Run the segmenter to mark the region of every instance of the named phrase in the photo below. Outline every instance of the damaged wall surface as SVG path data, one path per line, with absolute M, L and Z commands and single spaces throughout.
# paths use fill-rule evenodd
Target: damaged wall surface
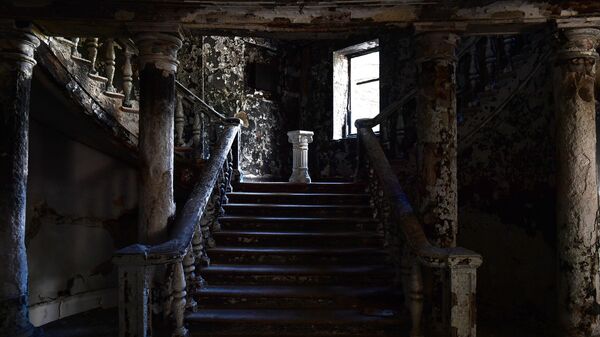
M 30 320 L 38 325 L 100 306 L 116 306 L 116 289 L 117 283 L 116 270 L 111 262 L 114 251 L 134 241 L 137 222 L 137 178 L 135 168 L 67 137 L 44 124 L 32 120 L 30 128 L 30 142 L 26 240 L 29 266 L 29 288 Z M 44 98 L 34 91 L 31 96 L 33 100 L 39 99 L 32 106 L 32 114 L 37 114 L 33 109 L 43 109 L 44 113 L 51 114 L 61 107 L 55 102 Z
M 207 36 L 209 37 L 188 37 L 185 41 L 179 57 L 181 63 L 177 78 L 186 86 L 218 111 L 229 117 L 238 116 L 245 120 L 246 126 L 242 128 L 241 166 L 246 178 L 267 179 L 279 179 L 284 176 L 283 169 L 287 154 L 284 150 L 287 146 L 282 114 L 279 99 L 277 58 L 279 54 L 278 47 L 268 40 L 233 37 Z M 267 83 L 258 83 L 257 79 L 267 78 Z
M 533 69 L 541 55 L 547 53 L 548 44 L 540 40 L 543 49 L 529 49 L 516 56 L 513 72 L 503 73 L 496 90 L 523 81 L 516 73 L 532 73 L 533 77 L 490 122 L 479 128 L 466 145 L 459 140 L 458 170 L 459 198 L 459 245 L 473 249 L 484 256 L 485 262 L 478 272 L 478 297 L 481 320 L 490 320 L 511 318 L 524 325 L 550 329 L 554 310 L 556 242 L 555 205 L 554 111 L 552 97 L 550 61 L 537 72 Z M 323 41 L 303 45 L 294 55 L 303 55 L 289 65 L 290 69 L 302 69 L 303 73 L 298 76 L 303 82 L 299 87 L 297 95 L 287 95 L 300 103 L 300 128 L 315 131 L 314 141 L 309 150 L 311 175 L 317 178 L 350 178 L 354 175 L 356 148 L 352 138 L 332 142 L 332 51 L 364 41 Z M 381 72 L 380 87 L 382 108 L 401 98 L 416 85 L 412 34 L 379 35 Z M 414 101 L 405 107 L 400 118 L 384 128 L 381 132 L 388 132 L 392 142 L 398 142 L 392 163 L 412 201 L 416 203 L 416 134 Z M 458 106 L 459 124 L 469 125 L 470 119 L 482 113 L 481 106 L 470 106 L 468 99 L 461 99 Z M 540 34 L 524 35 L 523 40 L 540 39 Z M 475 40 L 464 40 L 465 46 Z M 490 91 L 487 95 L 494 95 L 499 91 Z

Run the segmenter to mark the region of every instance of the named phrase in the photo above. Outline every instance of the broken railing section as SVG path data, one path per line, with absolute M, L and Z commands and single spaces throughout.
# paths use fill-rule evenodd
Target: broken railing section
M 167 329 L 171 337 L 181 337 L 188 336 L 188 332 L 184 325 L 184 315 L 197 309 L 192 295 L 205 283 L 201 276 L 202 269 L 210 264 L 205 248 L 215 246 L 211 234 L 219 228 L 218 217 L 223 214 L 223 204 L 228 202 L 225 193 L 231 189 L 232 178 L 235 180 L 234 145 L 239 137 L 240 127 L 240 119 L 224 119 L 217 140 L 210 153 L 210 158 L 202 168 L 197 183 L 174 223 L 169 240 L 158 245 L 147 245 L 137 244 L 118 250 L 114 259 L 119 269 L 119 337 L 130 336 L 145 337 L 154 335 L 152 330 Z
M 359 178 L 367 179 L 375 218 L 380 219 L 380 230 L 384 233 L 387 249 L 394 258 L 397 280 L 404 287 L 407 308 L 411 314 L 411 337 L 424 336 L 423 325 L 435 331 L 441 331 L 444 335 L 460 337 L 476 337 L 476 306 L 475 302 L 476 286 L 476 271 L 482 262 L 482 257 L 478 254 L 462 248 L 440 248 L 432 245 L 427 238 L 424 231 L 383 150 L 372 128 L 375 124 L 373 120 L 363 119 L 356 122 L 360 146 Z M 444 277 L 443 296 L 433 296 L 433 298 L 425 298 L 422 267 L 439 270 Z M 425 321 L 424 306 L 435 301 L 442 301 L 431 306 L 444 308 L 441 316 L 435 322 Z

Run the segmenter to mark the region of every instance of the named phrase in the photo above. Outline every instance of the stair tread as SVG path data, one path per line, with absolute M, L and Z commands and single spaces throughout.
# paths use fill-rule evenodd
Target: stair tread
M 364 314 L 357 310 L 326 310 L 304 309 L 254 309 L 250 310 L 238 309 L 207 309 L 196 312 L 188 313 L 186 317 L 186 321 L 191 324 L 209 322 L 231 322 L 236 324 L 243 323 L 252 323 L 263 324 L 268 323 L 277 324 L 302 323 L 317 324 L 353 324 L 368 323 L 397 324 L 400 320 L 396 317 L 372 316 Z
M 314 208 L 343 208 L 341 209 L 347 208 L 351 209 L 360 208 L 368 209 L 371 206 L 357 204 L 353 205 L 347 205 L 325 204 L 277 204 L 255 203 L 228 203 L 224 205 L 225 208 L 230 207 L 245 207 L 268 208 L 307 208 L 311 209 Z
M 392 266 L 383 264 L 379 265 L 355 265 L 351 266 L 329 265 L 264 265 L 213 264 L 202 269 L 202 273 L 209 274 L 235 273 L 242 274 L 292 274 L 315 275 L 340 274 L 368 273 L 377 272 L 392 272 Z
M 346 197 L 350 196 L 354 197 L 358 196 L 363 197 L 367 197 L 370 195 L 367 193 L 330 193 L 316 192 L 312 193 L 308 192 L 253 192 L 234 191 L 226 194 L 234 196 L 238 195 L 243 196 L 300 196 L 298 197 L 304 196 L 308 196 L 313 197 L 317 196 L 334 197 Z
M 223 247 L 208 248 L 208 253 L 220 253 L 224 252 L 239 253 L 264 253 L 293 254 L 386 254 L 385 250 L 377 248 L 341 248 L 319 247 L 286 247 L 288 246 L 280 247 L 231 247 L 225 246 Z
M 328 217 L 304 217 L 306 216 L 298 217 L 286 216 L 280 217 L 262 216 L 240 215 L 226 215 L 219 218 L 220 221 L 249 221 L 247 220 L 259 221 L 280 222 L 284 221 L 288 222 L 295 221 L 301 221 L 303 222 L 310 221 L 314 222 L 319 221 L 325 221 L 348 222 L 368 222 L 372 223 L 377 222 L 377 220 L 369 217 L 340 217 L 336 216 Z
M 382 237 L 382 235 L 376 232 L 354 231 L 317 232 L 311 231 L 263 231 L 249 230 L 245 231 L 229 230 L 223 230 L 213 233 L 214 236 L 259 236 L 263 237 L 268 236 L 306 237 L 349 237 L 372 238 Z
M 200 290 L 197 294 L 204 296 L 232 296 L 255 297 L 304 297 L 308 298 L 337 297 L 351 297 L 381 294 L 391 294 L 398 293 L 390 287 L 374 286 L 372 287 L 362 286 L 301 286 L 297 285 L 289 286 L 267 285 L 208 285 Z

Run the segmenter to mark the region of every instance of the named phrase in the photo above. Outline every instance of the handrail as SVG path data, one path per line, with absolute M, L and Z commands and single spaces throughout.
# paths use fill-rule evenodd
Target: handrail
M 215 148 L 214 154 L 211 155 L 206 166 L 203 167 L 199 175 L 200 179 L 195 185 L 179 216 L 175 222 L 171 236 L 169 240 L 160 244 L 150 246 L 148 245 L 136 244 L 126 247 L 116 252 L 117 257 L 122 256 L 141 255 L 145 260 L 152 261 L 152 263 L 162 263 L 166 260 L 176 259 L 184 256 L 192 240 L 196 226 L 204 211 L 208 203 L 212 190 L 216 183 L 220 171 L 228 157 L 228 153 L 233 147 L 234 141 L 240 130 L 241 121 L 236 118 L 226 118 L 226 126 Z
M 441 248 L 430 243 L 400 183 L 389 162 L 377 137 L 371 128 L 378 124 L 372 119 L 360 119 L 355 122 L 358 131 L 359 143 L 364 148 L 371 167 L 377 179 L 375 190 L 370 192 L 384 197 L 391 212 L 386 216 L 386 211 L 378 212 L 385 224 L 386 218 L 393 226 L 397 226 L 404 237 L 404 241 L 409 250 L 402 259 L 402 272 L 407 294 L 407 303 L 411 312 L 412 326 L 411 336 L 422 336 L 421 326 L 424 294 L 422 277 L 420 265 L 438 269 L 449 269 L 449 290 L 451 301 L 444 297 L 441 304 L 436 305 L 448 319 L 444 319 L 441 328 L 459 337 L 474 337 L 476 333 L 475 303 L 476 271 L 483 261 L 481 255 L 460 247 L 450 248 Z M 377 200 L 373 200 L 376 206 Z
M 183 85 L 183 84 L 176 80 L 176 84 L 177 88 L 181 90 L 188 96 L 185 97 L 191 100 L 191 101 L 195 101 L 200 103 L 205 109 L 215 117 L 221 121 L 225 121 L 227 118 L 226 116 L 218 112 L 211 106 Z
M 440 258 L 444 258 L 447 254 L 446 250 L 433 246 L 427 238 L 423 229 L 416 216 L 408 197 L 402 188 L 397 177 L 394 173 L 390 164 L 381 146 L 377 137 L 371 128 L 374 123 L 374 119 L 360 119 L 355 122 L 363 146 L 369 158 L 375 173 L 381 182 L 384 194 L 391 203 L 392 211 L 397 222 L 406 238 L 406 241 L 409 245 L 413 253 L 419 256 L 424 255 Z

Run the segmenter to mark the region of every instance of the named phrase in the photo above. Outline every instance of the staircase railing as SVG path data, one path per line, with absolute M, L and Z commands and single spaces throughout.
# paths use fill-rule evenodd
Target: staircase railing
M 372 128 L 378 124 L 372 119 L 360 119 L 356 123 L 362 156 L 359 166 L 367 170 L 371 202 L 376 212 L 375 216 L 382 222 L 386 244 L 392 255 L 404 288 L 407 308 L 410 312 L 412 321 L 411 336 L 423 336 L 423 319 L 424 295 L 423 275 L 421 270 L 423 266 L 438 270 L 449 282 L 443 288 L 444 296 L 440 296 L 442 303 L 435 306 L 443 309 L 442 318 L 435 330 L 441 330 L 446 336 L 465 337 L 476 337 L 475 301 L 476 285 L 476 271 L 482 262 L 482 257 L 477 253 L 461 248 L 439 248 L 430 243 L 396 175 L 393 171 L 380 143 Z M 431 304 L 437 297 L 428 298 Z
M 98 38 L 92 37 L 67 39 L 46 37 L 49 47 L 64 61 L 73 61 L 63 65 L 98 105 L 111 114 L 131 132 L 137 136 L 137 130 L 139 103 L 139 76 L 137 66 L 138 49 L 130 38 Z M 218 133 L 226 117 L 211 106 L 179 82 L 176 82 L 177 97 L 174 123 L 175 131 L 175 151 L 181 157 L 195 160 L 208 158 L 210 149 L 214 144 Z
M 218 218 L 224 211 L 221 204 L 226 203 L 226 191 L 231 190 L 231 182 L 234 176 L 235 154 L 236 145 L 239 140 L 241 120 L 233 118 L 224 120 L 223 130 L 213 149 L 207 164 L 202 167 L 198 181 L 175 221 L 168 240 L 158 245 L 135 244 L 120 250 L 116 254 L 114 260 L 118 266 L 119 284 L 119 337 L 131 336 L 144 337 L 153 335 L 152 331 L 157 329 L 157 325 L 152 323 L 152 317 L 162 312 L 162 328 L 173 337 L 188 336 L 184 323 L 184 316 L 187 311 L 194 311 L 197 307 L 192 295 L 204 282 L 198 271 L 209 264 L 206 248 L 215 245 L 211 233 L 219 228 Z

